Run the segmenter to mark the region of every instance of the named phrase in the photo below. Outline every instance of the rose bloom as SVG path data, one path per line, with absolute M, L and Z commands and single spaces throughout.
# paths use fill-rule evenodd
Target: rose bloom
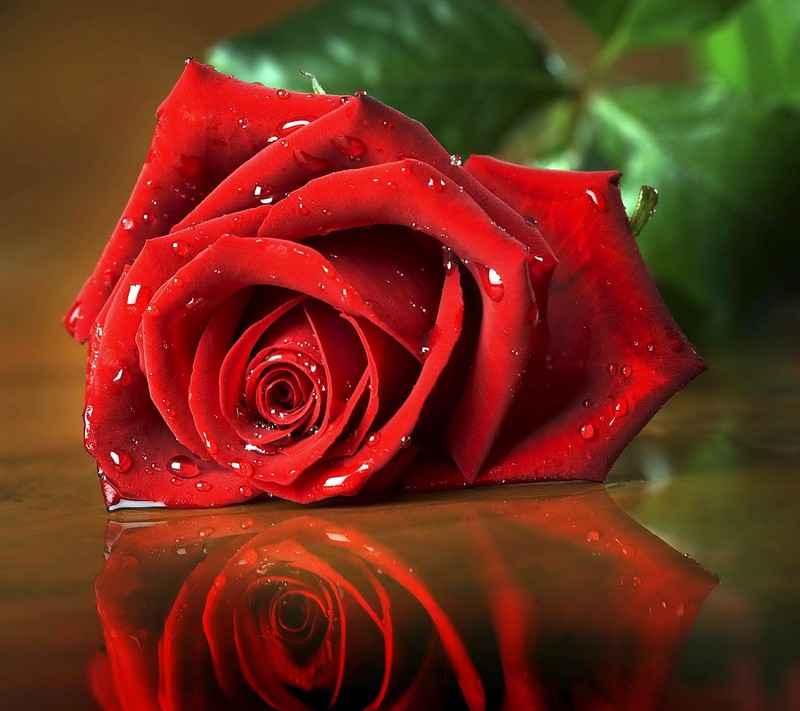
M 394 487 L 425 489 L 539 480 L 603 480 L 615 458 L 667 398 L 704 368 L 662 303 L 636 249 L 620 197 L 617 173 L 570 173 L 521 167 L 480 156 L 464 163 L 444 150 L 422 125 L 369 97 L 302 94 L 245 84 L 190 60 L 179 82 L 161 107 L 151 149 L 129 202 L 100 259 L 64 321 L 73 336 L 89 345 L 84 421 L 86 448 L 97 461 L 107 507 L 150 505 L 181 507 L 223 506 L 274 495 L 302 503 Z M 413 458 L 451 463 L 448 476 L 426 476 L 424 468 L 408 466 Z

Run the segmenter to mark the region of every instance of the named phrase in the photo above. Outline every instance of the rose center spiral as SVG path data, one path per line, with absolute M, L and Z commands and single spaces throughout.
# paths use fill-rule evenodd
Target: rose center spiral
M 322 370 L 317 362 L 306 353 L 280 348 L 271 348 L 251 361 L 245 387 L 245 399 L 248 409 L 270 428 L 292 429 L 309 428 L 319 419 L 326 389 Z

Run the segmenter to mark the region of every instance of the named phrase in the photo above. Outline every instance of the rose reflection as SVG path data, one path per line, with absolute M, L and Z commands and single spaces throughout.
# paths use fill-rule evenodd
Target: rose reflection
M 683 641 L 704 598 L 715 582 L 712 576 L 634 522 L 618 508 L 602 487 L 563 486 L 517 488 L 511 501 L 499 500 L 496 492 L 477 492 L 464 499 L 434 498 L 421 507 L 409 504 L 306 511 L 264 505 L 237 512 L 143 523 L 109 522 L 107 537 L 108 557 L 96 584 L 98 612 L 104 629 L 105 647 L 89 664 L 89 680 L 96 699 L 103 709 L 225 709 L 229 708 L 334 709 L 656 709 L 668 684 Z

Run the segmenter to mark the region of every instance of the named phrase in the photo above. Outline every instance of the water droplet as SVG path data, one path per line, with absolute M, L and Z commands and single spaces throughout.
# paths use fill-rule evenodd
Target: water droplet
M 184 480 L 180 477 L 176 477 L 174 476 L 170 478 L 170 480 L 171 484 L 176 485 L 182 485 Z
M 492 268 L 487 268 L 486 266 L 476 262 L 475 266 L 479 274 L 482 286 L 485 293 L 494 301 L 498 302 L 504 297 L 504 287 L 502 279 L 499 273 Z
M 336 136 L 330 139 L 330 143 L 337 151 L 343 155 L 353 158 L 363 155 L 366 151 L 367 147 L 364 141 L 356 137 L 347 135 Z
M 152 222 L 154 218 L 152 214 L 150 213 L 144 213 L 142 216 L 142 221 L 146 224 L 148 224 Z
M 627 378 L 631 376 L 632 372 L 632 367 L 627 365 L 623 365 L 620 369 L 621 374 L 625 377 Z
M 438 179 L 431 177 L 427 183 L 428 187 L 437 192 L 441 192 L 445 189 L 446 185 L 445 181 L 442 179 Z
M 402 448 L 404 449 L 409 447 L 411 443 L 411 437 L 407 435 L 402 437 L 401 438 L 400 443 Z
M 288 99 L 290 95 L 289 92 L 284 89 L 278 89 L 276 92 L 277 97 L 280 99 Z
M 618 366 L 616 363 L 612 362 L 607 365 L 607 370 L 610 375 L 615 376 L 618 371 Z
M 184 256 L 189 252 L 189 248 L 186 242 L 182 240 L 177 240 L 172 243 L 171 247 L 174 253 L 179 256 Z
M 249 487 L 245 485 L 241 485 L 238 489 L 238 493 L 242 496 L 248 498 L 252 496 L 252 491 Z
M 199 307 L 205 300 L 201 297 L 191 297 L 185 304 L 187 310 L 193 310 Z
M 530 216 L 524 216 L 524 221 L 533 227 L 538 229 L 539 225 L 537 220 L 534 218 Z
M 364 97 L 368 95 L 366 90 L 359 90 L 354 92 L 353 96 L 356 97 Z
M 278 134 L 280 137 L 284 137 L 308 125 L 314 119 L 297 118 L 284 122 L 278 130 Z
M 462 157 L 456 154 L 452 154 L 450 157 L 450 164 L 453 166 L 461 166 L 462 164 Z
M 151 297 L 152 293 L 148 288 L 138 284 L 130 284 L 126 300 L 126 308 L 129 312 L 136 313 L 140 312 Z
M 298 211 L 299 213 L 304 215 L 308 215 L 310 211 L 308 207 L 307 207 L 301 203 L 298 206 Z
M 201 481 L 196 482 L 195 487 L 198 491 L 202 492 L 206 492 L 210 491 L 212 487 L 210 483 L 204 480 L 199 480 Z
M 585 399 L 583 402 L 583 406 L 584 408 L 588 408 L 592 406 L 592 404 L 593 404 L 591 399 Z
M 646 346 L 646 350 L 650 353 L 653 353 L 655 349 L 654 345 L 651 343 Z
M 382 120 L 382 125 L 386 128 L 390 129 L 394 127 L 394 125 L 392 121 L 388 120 L 384 120 L 383 122 Z
M 588 341 L 592 340 L 591 339 L 591 332 L 590 328 L 587 324 L 583 324 L 581 328 L 583 338 Z
M 252 475 L 252 466 L 248 462 L 241 460 L 234 460 L 229 463 L 230 468 L 238 475 L 248 477 Z
M 119 449 L 114 451 L 110 451 L 109 455 L 114 465 L 115 470 L 120 473 L 125 473 L 130 470 L 132 463 L 132 459 L 130 455 L 122 449 Z
M 200 472 L 197 463 L 191 457 L 180 455 L 172 458 L 167 461 L 167 469 L 174 474 L 186 478 L 190 478 L 195 476 Z
M 327 168 L 328 164 L 324 159 L 314 156 L 302 150 L 295 149 L 293 153 L 294 160 L 297 165 L 304 170 L 311 172 L 319 172 Z
M 218 446 L 216 442 L 212 439 L 211 439 L 207 433 L 203 432 L 202 436 L 206 449 L 213 455 L 218 454 Z
M 381 432 L 375 432 L 368 437 L 367 441 L 367 445 L 372 447 L 376 446 L 380 443 L 381 439 Z
M 249 124 L 249 119 L 246 117 L 240 117 L 237 122 L 240 127 L 244 129 L 246 129 Z
M 641 580 L 640 576 L 636 575 L 635 574 L 632 578 L 632 585 L 635 589 L 636 588 L 640 586 L 642 581 Z
M 592 439 L 595 435 L 595 431 L 594 427 L 590 424 L 586 424 L 581 427 L 580 432 L 581 437 L 585 439 Z
M 595 530 L 591 530 L 586 533 L 586 540 L 590 542 L 597 541 L 600 539 L 600 533 Z
M 135 225 L 133 218 L 127 217 L 123 217 L 120 221 L 122 228 L 127 231 L 133 229 Z
M 590 189 L 585 191 L 585 193 L 593 207 L 600 213 L 605 213 L 607 210 L 607 203 L 605 197 L 599 192 Z
M 201 173 L 203 166 L 202 162 L 199 157 L 183 154 L 179 154 L 175 167 L 177 171 L 183 178 L 188 179 L 194 178 Z
M 628 411 L 628 405 L 627 401 L 624 397 L 619 399 L 614 402 L 614 412 L 615 416 L 623 416 L 627 415 Z

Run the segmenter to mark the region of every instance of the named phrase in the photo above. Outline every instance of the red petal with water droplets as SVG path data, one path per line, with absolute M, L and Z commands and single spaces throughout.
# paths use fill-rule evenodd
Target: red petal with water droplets
M 94 322 L 112 290 L 115 280 L 109 281 L 109 274 L 120 275 L 124 267 L 132 263 L 148 240 L 166 234 L 233 170 L 264 148 L 286 120 L 286 115 L 308 115 L 321 116 L 341 106 L 339 97 L 287 92 L 285 101 L 278 99 L 276 90 L 235 80 L 197 62 L 189 61 L 179 81 L 157 112 L 158 121 L 147 158 L 132 194 L 92 274 L 83 287 L 65 320 L 68 329 L 80 343 L 88 339 Z M 240 122 L 241 118 L 248 118 L 246 125 Z M 258 205 L 251 201 L 246 208 Z
M 669 398 L 706 368 L 668 312 L 647 271 L 631 233 L 618 188 L 619 173 L 578 173 L 525 168 L 483 156 L 469 159 L 467 169 L 520 214 L 532 216 L 559 261 L 550 285 L 548 308 L 550 343 L 545 367 L 527 374 L 496 445 L 475 483 L 480 485 L 501 482 L 580 479 L 602 481 L 620 452 Z M 445 488 L 459 485 L 457 472 L 429 478 L 420 469 L 406 483 L 412 489 Z

